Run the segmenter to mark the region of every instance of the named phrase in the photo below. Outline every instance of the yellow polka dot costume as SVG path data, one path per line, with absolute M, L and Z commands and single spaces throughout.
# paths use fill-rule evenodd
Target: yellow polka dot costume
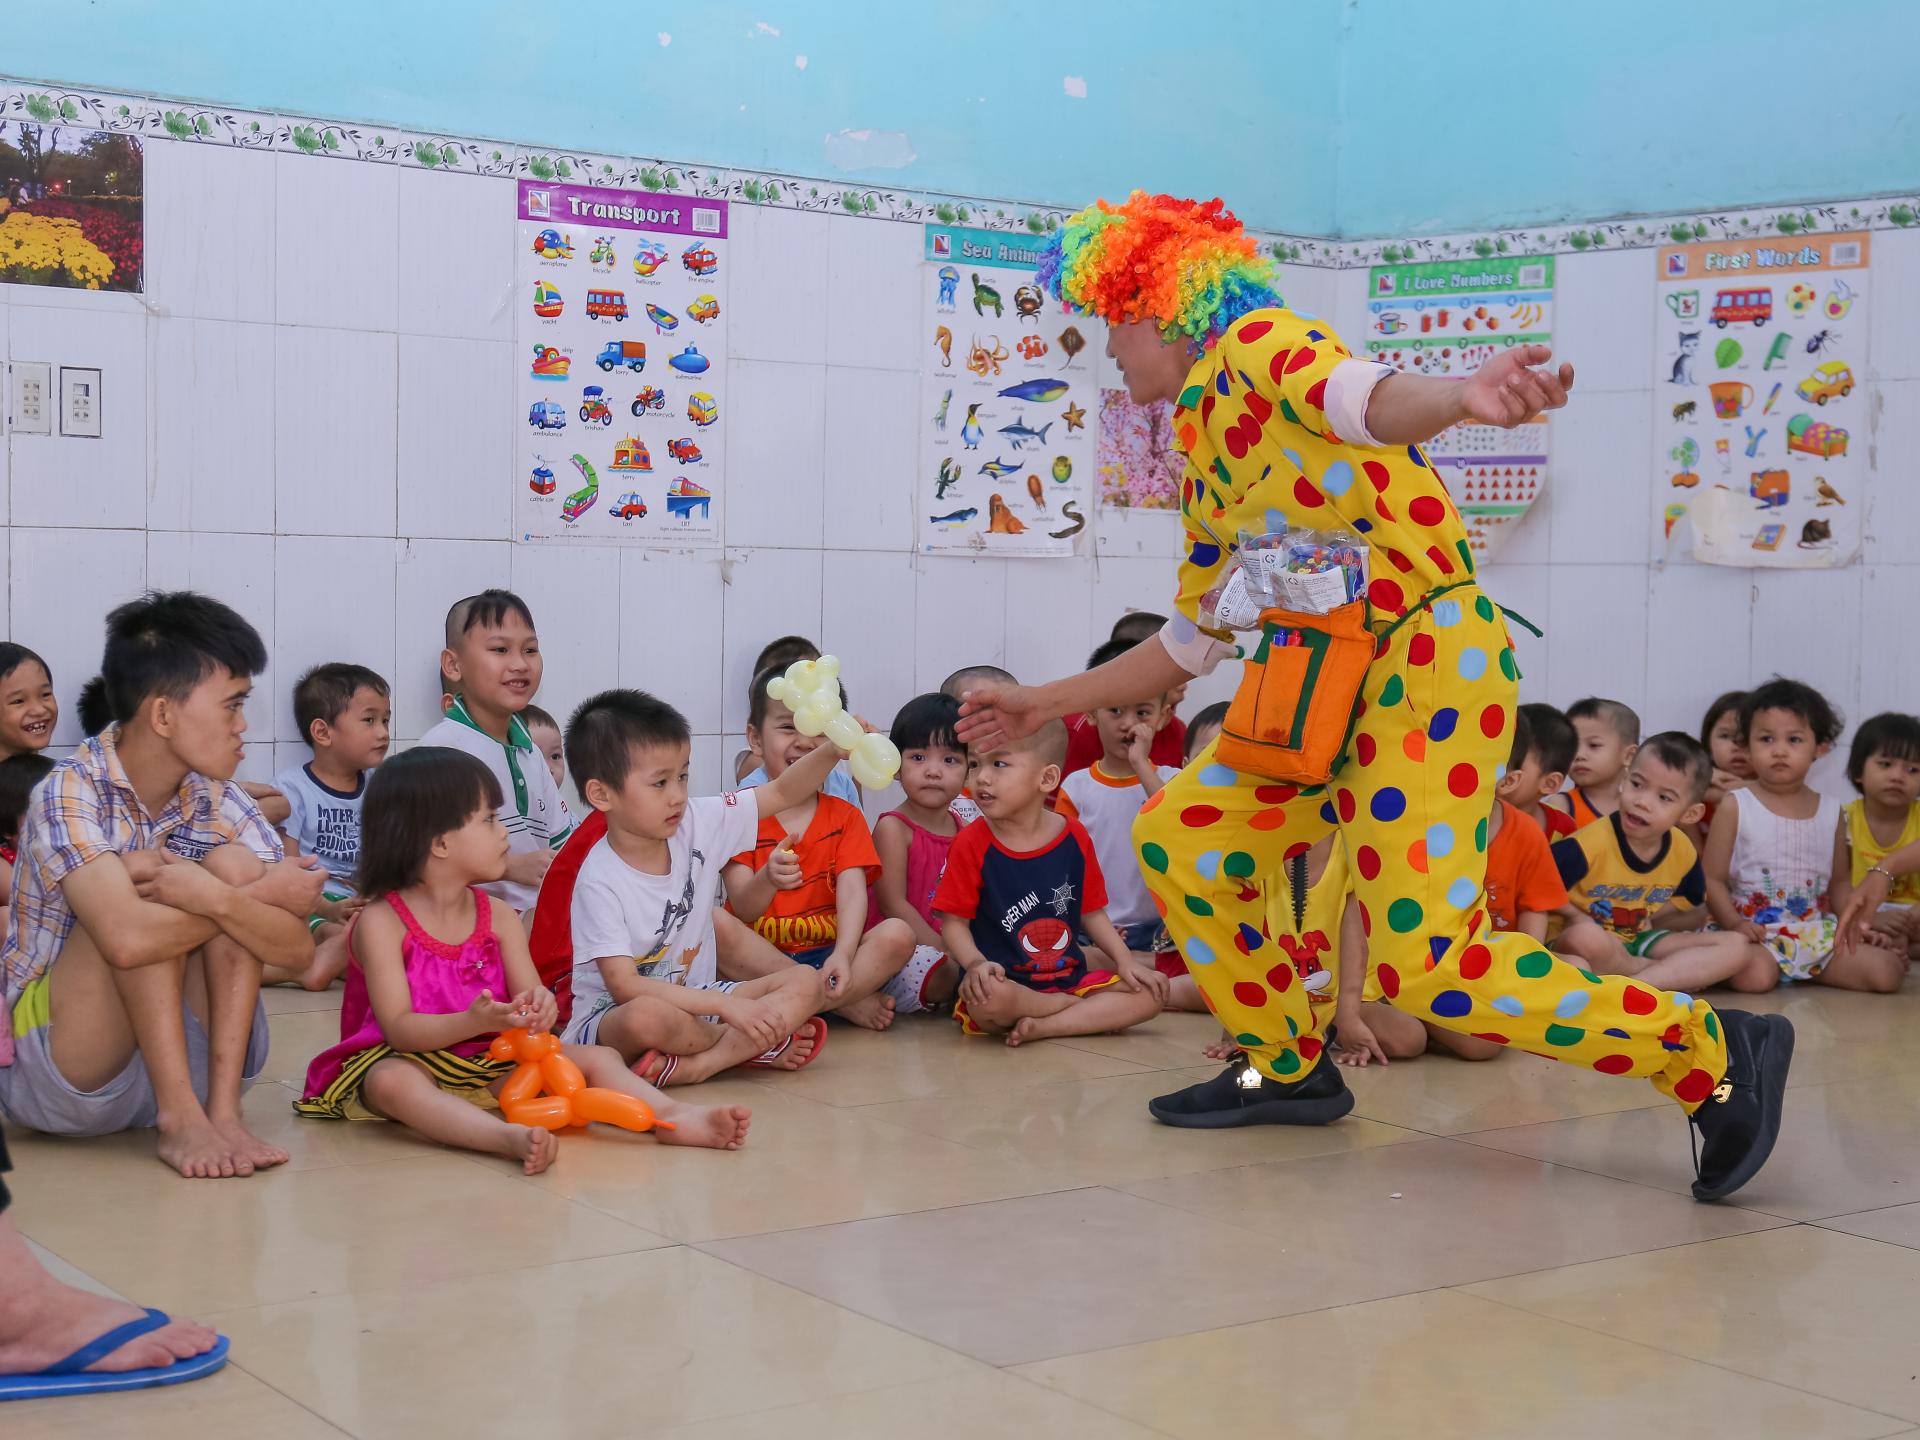
M 1460 515 L 1418 446 L 1366 446 L 1335 435 L 1326 410 L 1328 384 L 1351 353 L 1325 323 L 1287 309 L 1258 282 L 1269 273 L 1232 217 L 1216 207 L 1136 194 L 1123 208 L 1101 204 L 1063 225 L 1059 262 L 1041 269 L 1068 304 L 1116 321 L 1156 317 L 1169 341 L 1187 336 L 1199 353 L 1178 399 L 1174 431 L 1187 460 L 1182 493 L 1185 550 L 1169 649 L 1197 639 L 1202 596 L 1223 580 L 1239 535 L 1292 527 L 1354 531 L 1369 547 L 1370 623 L 1380 640 L 1363 685 L 1350 751 L 1328 784 L 1304 788 L 1239 772 L 1216 761 L 1217 740 L 1143 808 L 1134 837 L 1149 887 L 1206 1000 L 1261 1072 L 1282 1082 L 1302 1079 L 1322 1057 L 1318 1022 L 1294 964 L 1262 931 L 1263 894 L 1286 860 L 1337 827 L 1350 864 L 1382 999 L 1430 1023 L 1610 1074 L 1644 1076 L 1690 1111 L 1709 1096 L 1727 1068 L 1720 1021 L 1705 1002 L 1582 971 L 1517 932 L 1494 932 L 1482 896 L 1491 793 L 1509 751 L 1518 675 L 1503 615 L 1478 584 Z M 1127 277 L 1153 272 L 1148 233 L 1160 237 L 1159 267 L 1181 274 L 1148 309 Z M 1123 238 L 1133 207 L 1139 231 Z

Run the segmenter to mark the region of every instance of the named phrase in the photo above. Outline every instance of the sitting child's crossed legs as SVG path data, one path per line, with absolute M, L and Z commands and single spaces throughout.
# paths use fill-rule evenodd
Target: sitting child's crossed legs
M 1119 982 L 1085 995 L 1037 991 L 1007 979 L 993 981 L 987 999 L 981 1004 L 967 1003 L 968 1017 L 983 1030 L 1007 1032 L 1007 1044 L 1014 1047 L 1031 1040 L 1116 1032 L 1140 1024 L 1160 1013 L 1160 1005 L 1149 990 L 1131 991 Z
M 650 1053 L 678 1059 L 667 1084 L 692 1084 L 759 1057 L 766 1048 L 742 1030 L 685 1011 L 658 999 L 643 997 L 614 1007 L 601 1018 L 595 1039 L 599 1046 L 609 1047 L 630 1065 L 646 1060 Z M 804 1023 L 820 1009 L 822 993 L 818 973 L 803 966 L 791 965 L 759 978 L 732 984 L 731 996 L 763 1002 L 774 1011 L 781 1034 L 793 1037 L 790 1045 L 774 1067 L 794 1069 L 810 1060 L 816 1039 Z

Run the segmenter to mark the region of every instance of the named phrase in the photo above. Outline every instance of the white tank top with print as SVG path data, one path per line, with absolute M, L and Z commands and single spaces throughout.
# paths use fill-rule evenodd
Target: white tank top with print
M 1835 838 L 1841 809 L 1838 801 L 1822 794 L 1815 814 L 1809 819 L 1789 819 L 1769 810 L 1750 790 L 1737 793 L 1737 828 L 1730 865 L 1730 890 L 1733 903 L 1743 916 L 1771 924 L 1788 918 L 1809 916 L 1820 908 L 1829 884 Z M 1783 914 L 1761 916 L 1763 911 L 1780 910 Z

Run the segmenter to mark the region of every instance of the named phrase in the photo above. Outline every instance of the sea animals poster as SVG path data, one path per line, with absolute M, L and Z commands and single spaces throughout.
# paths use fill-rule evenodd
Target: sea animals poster
M 1823 235 L 1799 234 L 1669 246 L 1656 251 L 1653 498 L 1668 556 L 1685 555 L 1712 564 L 1761 568 L 1826 568 L 1854 562 L 1861 549 L 1863 476 L 1867 461 L 1869 406 L 1860 378 L 1867 373 L 1869 233 L 1852 232 Z
M 1034 280 L 1041 244 L 1036 237 L 929 224 L 922 267 L 924 355 L 914 541 L 921 552 L 1049 557 L 1071 555 L 1088 532 L 1100 400 L 1093 372 L 1097 323 L 1068 314 L 1044 297 Z
M 729 305 L 728 208 L 724 201 L 522 180 L 518 184 L 515 383 L 513 534 L 522 540 L 668 546 L 718 544 L 725 432 L 731 406 L 725 363 Z
M 1185 461 L 1173 442 L 1172 402 L 1156 401 L 1141 405 L 1134 402 L 1125 388 L 1101 389 L 1097 458 L 1100 506 L 1176 514 Z
M 1445 261 L 1372 267 L 1369 273 L 1366 355 L 1370 358 L 1415 373 L 1463 378 L 1505 348 L 1524 343 L 1552 344 L 1555 257 L 1494 255 Z M 1429 459 L 1446 485 L 1465 521 L 1470 547 L 1481 564 L 1494 559 L 1545 484 L 1548 464 L 1548 423 L 1543 419 L 1507 430 L 1481 425 L 1454 426 L 1424 447 Z

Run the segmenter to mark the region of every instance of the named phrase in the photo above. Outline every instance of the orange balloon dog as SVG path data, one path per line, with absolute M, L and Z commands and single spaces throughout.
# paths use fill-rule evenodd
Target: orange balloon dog
M 488 1048 L 491 1059 L 518 1064 L 498 1095 L 502 1112 L 510 1122 L 556 1131 L 597 1121 L 640 1133 L 653 1128 L 674 1129 L 672 1122 L 657 1119 L 647 1102 L 609 1089 L 587 1087 L 581 1069 L 561 1052 L 560 1040 L 550 1033 L 535 1035 L 524 1029 L 512 1029 L 498 1034 Z

